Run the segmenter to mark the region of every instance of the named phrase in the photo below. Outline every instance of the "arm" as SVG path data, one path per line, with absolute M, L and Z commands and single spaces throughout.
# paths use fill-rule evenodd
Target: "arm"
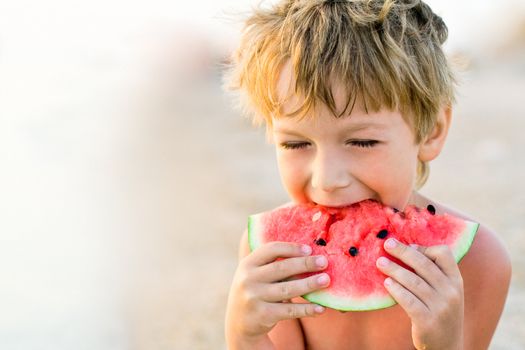
M 492 338 L 501 315 L 507 295 L 511 276 L 511 267 L 509 255 L 496 234 L 481 225 L 471 250 L 459 264 L 464 279 L 465 307 L 465 320 L 464 324 L 465 338 L 465 350 L 487 349 Z

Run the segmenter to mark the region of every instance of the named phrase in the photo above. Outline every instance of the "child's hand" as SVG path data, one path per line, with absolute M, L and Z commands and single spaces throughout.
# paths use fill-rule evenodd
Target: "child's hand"
M 328 274 L 318 274 L 306 278 L 284 281 L 288 278 L 301 273 L 319 271 L 325 269 L 327 264 L 326 256 L 310 256 L 311 250 L 310 246 L 292 243 L 278 242 L 271 242 L 263 245 L 241 260 L 233 279 L 228 302 L 226 321 L 227 333 L 232 334 L 244 344 L 255 344 L 263 341 L 269 331 L 281 320 L 298 318 L 308 316 L 314 316 L 323 312 L 323 307 L 310 303 L 300 304 L 285 302 L 289 299 L 326 287 L 329 283 Z M 276 261 L 277 258 L 286 258 L 281 260 Z
M 408 246 L 390 238 L 385 244 L 385 248 L 389 254 L 399 259 L 409 266 L 413 268 L 414 273 L 383 257 L 377 260 L 377 267 L 384 273 L 392 277 L 385 280 L 385 287 L 393 297 L 407 313 L 412 322 L 412 336 L 414 345 L 418 350 L 427 349 L 462 349 L 463 343 L 463 315 L 464 305 L 463 282 L 459 269 L 450 250 L 447 246 L 415 247 Z

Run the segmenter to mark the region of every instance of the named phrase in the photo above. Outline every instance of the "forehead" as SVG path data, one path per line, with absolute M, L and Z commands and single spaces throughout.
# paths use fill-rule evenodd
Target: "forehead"
M 303 118 L 295 117 L 287 117 L 273 118 L 272 127 L 273 132 L 292 135 L 297 134 L 305 135 L 314 133 L 326 136 L 334 134 L 346 134 L 366 132 L 366 134 L 383 135 L 394 133 L 400 128 L 404 129 L 408 127 L 399 113 L 385 110 L 371 113 L 361 113 L 356 109 L 349 115 L 338 118 L 335 118 L 327 109 L 323 109 L 314 116 L 309 115 Z

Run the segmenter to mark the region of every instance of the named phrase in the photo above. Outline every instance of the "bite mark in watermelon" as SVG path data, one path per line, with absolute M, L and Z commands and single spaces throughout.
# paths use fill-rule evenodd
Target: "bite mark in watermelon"
M 312 246 L 312 255 L 325 255 L 328 260 L 328 266 L 325 271 L 330 277 L 331 281 L 328 287 L 302 296 L 311 302 L 342 311 L 361 311 L 385 308 L 396 304 L 382 283 L 386 277 L 376 266 L 377 259 L 381 256 L 387 256 L 392 260 L 406 268 L 405 264 L 388 254 L 383 247 L 384 241 L 389 238 L 395 238 L 404 244 L 417 244 L 421 246 L 448 245 L 451 249 L 456 262 L 460 261 L 469 250 L 476 234 L 479 224 L 446 214 L 438 215 L 434 207 L 430 205 L 425 210 L 410 205 L 402 212 L 371 200 L 366 200 L 347 207 L 335 209 L 314 205 L 289 205 L 266 212 L 250 216 L 248 222 L 249 247 L 253 251 L 266 242 L 275 241 L 295 242 Z M 307 277 L 315 273 L 305 273 L 298 277 Z

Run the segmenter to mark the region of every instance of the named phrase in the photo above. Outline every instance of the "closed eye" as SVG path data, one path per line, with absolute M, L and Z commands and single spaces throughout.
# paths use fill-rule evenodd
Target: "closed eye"
M 370 148 L 376 145 L 380 141 L 372 140 L 351 140 L 353 141 L 348 141 L 347 144 L 363 148 Z M 303 149 L 309 146 L 309 142 L 284 142 L 279 145 L 284 149 L 290 150 L 299 149 Z
M 306 142 L 283 142 L 285 143 L 281 143 L 280 145 L 282 148 L 291 150 L 296 149 L 301 149 L 305 148 L 310 144 Z
M 348 141 L 347 143 L 353 146 L 361 147 L 364 148 L 368 148 L 372 147 L 378 143 L 380 141 L 372 140 L 351 140 L 353 141 Z

